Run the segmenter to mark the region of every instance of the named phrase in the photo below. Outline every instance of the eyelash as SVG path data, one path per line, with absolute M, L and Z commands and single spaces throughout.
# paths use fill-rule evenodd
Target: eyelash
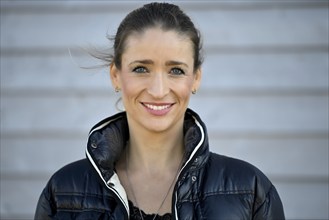
M 138 66 L 134 68 L 133 71 L 133 72 L 140 73 L 144 73 L 148 72 L 147 68 L 146 68 L 142 66 Z
M 172 68 L 170 71 L 171 74 L 179 76 L 179 75 L 183 75 L 186 73 L 180 68 Z M 174 71 L 178 71 L 178 73 L 174 73 Z
M 172 68 L 170 71 L 170 74 L 175 76 L 184 75 L 185 75 L 185 72 L 180 68 L 174 67 L 176 68 Z M 147 68 L 143 66 L 138 66 L 136 67 L 132 70 L 132 71 L 136 73 L 139 73 L 140 74 L 149 72 Z

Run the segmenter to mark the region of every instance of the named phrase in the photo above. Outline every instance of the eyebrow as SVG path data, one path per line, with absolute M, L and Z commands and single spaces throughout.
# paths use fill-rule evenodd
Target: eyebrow
M 147 60 L 136 60 L 128 64 L 130 65 L 138 63 L 145 64 L 151 64 L 155 63 L 151 60 L 145 59 Z
M 186 63 L 178 61 L 170 60 L 172 61 L 168 61 L 164 64 L 167 66 L 171 66 L 182 65 L 188 68 L 188 65 Z
M 182 65 L 186 67 L 188 67 L 188 65 L 186 63 L 178 61 L 172 60 L 165 62 L 165 65 L 168 66 Z M 130 65 L 138 63 L 143 64 L 154 64 L 154 62 L 153 61 L 149 59 L 144 59 L 146 60 L 136 60 L 128 64 Z

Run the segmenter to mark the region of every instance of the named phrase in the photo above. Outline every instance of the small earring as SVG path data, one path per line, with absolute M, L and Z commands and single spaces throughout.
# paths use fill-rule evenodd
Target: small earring
M 193 89 L 192 92 L 193 95 L 197 93 L 197 90 L 195 89 Z
M 117 93 L 120 91 L 119 87 L 116 87 L 115 90 L 116 94 Z

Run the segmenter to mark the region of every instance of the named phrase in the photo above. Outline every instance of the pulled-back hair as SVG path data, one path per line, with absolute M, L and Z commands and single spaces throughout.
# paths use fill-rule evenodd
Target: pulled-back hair
M 121 22 L 114 37 L 107 37 L 111 40 L 114 40 L 113 51 L 114 49 L 114 54 L 108 55 L 105 57 L 97 57 L 105 61 L 109 64 L 114 63 L 118 69 L 121 69 L 121 62 L 122 54 L 124 53 L 126 41 L 128 37 L 135 33 L 141 33 L 149 28 L 158 27 L 166 31 L 170 30 L 175 31 L 181 35 L 185 36 L 191 40 L 193 48 L 194 66 L 194 70 L 198 69 L 201 65 L 203 61 L 201 53 L 202 47 L 201 37 L 199 32 L 196 28 L 191 20 L 178 6 L 167 3 L 149 3 L 129 13 Z

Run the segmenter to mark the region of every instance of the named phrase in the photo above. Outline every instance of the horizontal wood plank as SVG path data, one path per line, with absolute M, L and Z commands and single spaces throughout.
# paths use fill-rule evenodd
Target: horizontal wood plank
M 216 138 L 216 136 L 210 136 L 210 148 L 215 152 L 224 155 L 244 160 L 254 165 L 273 178 L 279 181 L 287 181 L 291 182 L 295 181 L 306 182 L 312 179 L 315 181 L 324 181 L 328 176 L 328 165 L 329 161 L 328 142 L 328 138 L 307 138 L 301 139 L 288 138 L 284 139 L 261 138 L 250 139 L 240 138 Z
M 286 183 L 274 182 L 277 189 L 282 200 L 285 212 L 286 219 L 294 220 L 297 219 L 304 220 L 313 219 L 329 219 L 328 206 L 329 205 L 328 198 L 328 183 L 319 183 L 307 184 L 296 182 L 290 183 Z
M 308 44 L 315 45 L 322 44 L 327 45 L 328 41 L 325 36 L 328 30 L 328 21 L 324 18 L 328 17 L 328 8 L 320 9 L 286 10 L 282 10 L 259 11 L 255 10 L 249 11 L 239 11 L 235 13 L 231 11 L 225 12 L 211 11 L 197 12 L 194 19 L 204 35 L 204 43 L 211 45 L 234 45 L 239 46 L 250 45 L 254 46 L 283 45 L 303 45 Z M 209 20 L 213 21 L 209 23 Z
M 77 1 L 61 2 L 50 0 L 45 0 L 43 1 L 23 1 L 19 2 L 15 1 L 2 1 L 2 14 L 11 13 L 33 13 L 38 12 L 39 14 L 64 13 L 75 13 L 80 14 L 97 13 L 108 13 L 112 11 L 122 11 L 127 12 L 141 6 L 144 2 L 126 1 L 122 1 L 114 0 L 109 2 L 103 1 L 96 1 L 92 2 L 86 1 Z M 243 1 L 239 2 L 231 1 L 210 1 L 206 2 L 200 1 L 192 1 L 188 2 L 179 0 L 173 0 L 172 2 L 189 11 L 215 11 L 256 10 L 263 10 L 284 9 L 291 8 L 295 9 L 312 8 L 323 8 L 328 7 L 328 2 L 325 0 L 316 0 L 294 1 L 278 1 L 274 0 L 258 1 Z
M 85 153 L 87 138 L 87 131 L 85 137 L 85 138 L 78 139 L 76 138 L 64 139 L 57 138 L 49 139 L 10 139 L 2 138 L 1 143 L 1 156 L 0 154 L 1 162 L 1 172 L 3 176 L 8 179 L 13 179 L 17 180 L 22 179 L 29 179 L 29 175 L 35 178 L 43 178 L 50 175 L 65 165 L 74 161 L 86 158 Z
M 301 90 L 328 89 L 329 82 L 328 75 L 328 54 L 324 53 L 309 53 L 299 54 L 294 54 L 219 54 L 206 55 L 203 67 L 203 75 L 201 89 L 226 90 L 247 90 L 278 91 L 284 90 L 287 91 L 296 89 Z
M 305 96 L 299 97 L 264 97 L 260 96 L 248 97 L 210 97 L 194 96 L 191 100 L 191 106 L 197 113 L 198 111 L 208 127 L 209 132 L 238 133 L 242 132 L 247 133 L 272 133 L 315 132 L 326 132 L 328 129 L 328 99 L 326 96 L 322 97 L 309 97 Z
M 0 219 L 13 219 L 17 220 L 22 219 L 20 220 L 27 219 L 33 219 L 39 197 L 49 178 L 49 176 L 47 179 L 39 180 L 40 179 L 34 180 L 33 179 L 20 181 L 15 180 L 13 181 L 9 180 L 5 180 L 1 178 L 0 183 L 1 202 L 0 203 Z

